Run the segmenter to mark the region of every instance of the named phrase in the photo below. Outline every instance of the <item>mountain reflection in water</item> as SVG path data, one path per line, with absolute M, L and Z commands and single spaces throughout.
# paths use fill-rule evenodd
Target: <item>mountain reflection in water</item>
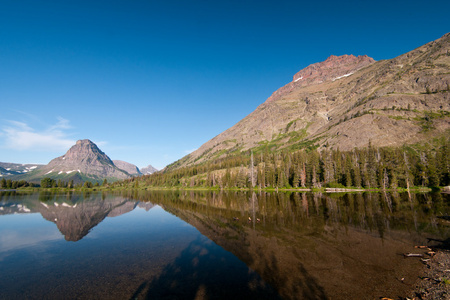
M 118 194 L 78 193 L 58 194 L 44 193 L 38 194 L 0 193 L 0 236 L 12 238 L 1 238 L 0 253 L 0 289 L 4 298 L 50 298 L 217 299 L 244 298 L 272 299 L 280 297 L 286 299 L 369 299 L 388 296 L 392 298 L 403 296 L 412 288 L 421 267 L 420 260 L 403 258 L 402 253 L 414 252 L 414 245 L 435 244 L 448 239 L 450 233 L 447 218 L 450 214 L 449 195 L 439 194 L 386 194 L 382 193 L 348 194 L 201 192 L 174 192 L 134 192 Z M 22 219 L 3 219 L 8 218 L 22 218 L 37 213 L 54 223 L 67 241 L 78 241 L 70 244 L 47 232 L 42 239 L 14 248 L 12 240 L 27 231 L 20 231 Z M 26 229 L 39 231 L 40 224 Z

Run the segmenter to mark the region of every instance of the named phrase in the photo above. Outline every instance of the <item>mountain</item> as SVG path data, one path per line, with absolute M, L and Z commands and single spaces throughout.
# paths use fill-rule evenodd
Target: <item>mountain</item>
M 370 141 L 376 147 L 401 145 L 427 141 L 435 137 L 448 135 L 450 131 L 450 32 L 439 39 L 393 59 L 375 62 L 371 57 L 349 55 L 331 56 L 324 62 L 313 64 L 295 74 L 292 81 L 276 91 L 250 114 L 235 125 L 204 144 L 198 149 L 175 163 L 171 167 L 191 165 L 250 149 L 275 151 L 283 149 L 295 150 L 310 147 L 321 149 L 325 147 L 343 150 L 350 150 L 356 147 L 367 147 Z
M 143 174 L 139 169 L 138 167 L 130 163 L 124 161 L 118 160 L 113 160 L 114 165 L 118 167 L 120 169 L 125 171 L 131 175 L 134 176 L 139 176 Z
M 130 174 L 123 170 L 118 168 L 108 156 L 98 148 L 96 144 L 87 139 L 82 140 L 78 140 L 75 145 L 70 148 L 65 154 L 52 160 L 46 165 L 37 170 L 24 175 L 19 175 L 14 177 L 15 180 L 22 179 L 30 181 L 39 181 L 46 176 L 55 179 L 59 179 L 67 181 L 72 179 L 76 183 L 82 182 L 87 180 L 92 181 L 101 181 L 105 179 L 112 181 L 123 179 L 130 178 Z
M 158 170 L 151 165 L 146 166 L 148 167 L 141 168 L 141 170 L 140 170 L 143 175 L 147 175 L 157 172 Z
M 15 175 L 27 173 L 36 169 L 40 169 L 43 165 L 37 164 L 20 164 L 12 163 L 0 162 L 0 177 L 5 176 Z

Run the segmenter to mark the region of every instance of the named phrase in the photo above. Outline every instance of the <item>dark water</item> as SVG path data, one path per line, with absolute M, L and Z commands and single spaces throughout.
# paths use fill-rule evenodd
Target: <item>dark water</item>
M 429 245 L 447 248 L 450 235 L 450 197 L 444 194 L 323 194 L 290 193 L 266 194 L 195 192 L 152 192 L 113 194 L 92 193 L 86 194 L 23 194 L 11 192 L 0 192 L 0 299 L 301 299 L 376 299 L 380 297 L 397 298 L 412 289 L 422 267 L 419 259 L 403 258 L 403 252 L 424 253 L 425 250 L 414 249 L 414 245 Z

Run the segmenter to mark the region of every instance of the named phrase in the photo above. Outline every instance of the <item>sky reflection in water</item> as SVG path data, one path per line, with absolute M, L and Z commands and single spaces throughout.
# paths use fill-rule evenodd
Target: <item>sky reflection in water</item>
M 11 211 L 11 200 L 22 204 L 35 213 L 0 215 L 0 282 L 1 298 L 54 299 L 92 299 L 161 298 L 206 299 L 215 294 L 219 298 L 236 297 L 236 293 L 243 296 L 258 295 L 263 298 L 277 298 L 276 293 L 239 259 L 201 234 L 197 229 L 161 208 L 148 203 L 143 204 L 143 208 L 137 207 L 137 202 L 114 196 L 108 196 L 104 200 L 99 193 L 81 200 L 55 197 L 52 201 L 39 202 L 36 195 L 2 197 L 1 205 Z M 66 233 L 65 238 L 59 231 Z

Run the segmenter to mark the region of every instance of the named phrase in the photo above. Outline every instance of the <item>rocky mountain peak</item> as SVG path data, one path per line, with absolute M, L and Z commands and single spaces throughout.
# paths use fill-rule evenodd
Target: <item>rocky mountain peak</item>
M 92 157 L 96 157 L 98 159 L 104 160 L 109 163 L 114 164 L 107 155 L 98 148 L 96 144 L 91 141 L 87 139 L 82 140 L 78 140 L 75 145 L 71 147 L 63 157 L 63 160 L 80 160 L 82 161 Z
M 56 173 L 59 175 L 64 174 L 70 174 L 75 172 L 82 173 L 102 179 L 103 178 L 111 178 L 124 179 L 130 177 L 130 174 L 123 170 L 119 169 L 107 155 L 96 146 L 98 145 L 87 139 L 82 140 L 78 140 L 64 155 L 54 159 L 46 166 L 41 169 L 47 174 Z
M 324 61 L 310 65 L 294 75 L 293 81 L 275 91 L 270 97 L 250 114 L 233 126 L 210 140 L 173 166 L 181 167 L 223 157 L 228 153 L 251 149 L 275 151 L 285 149 L 292 151 L 312 146 L 322 149 L 338 148 L 343 151 L 367 147 L 370 141 L 375 147 L 396 146 L 423 142 L 436 137 L 447 136 L 450 128 L 450 33 L 442 37 L 395 58 L 376 62 L 371 57 L 349 55 L 331 56 Z
M 113 160 L 113 162 L 118 168 L 123 170 L 127 172 L 131 175 L 136 176 L 143 175 L 137 166 L 127 162 L 119 160 Z
M 340 56 L 330 55 L 325 61 L 312 64 L 296 73 L 293 77 L 293 81 L 284 86 L 276 91 L 268 98 L 266 102 L 271 102 L 277 99 L 282 95 L 291 92 L 294 88 L 318 84 L 328 81 L 332 81 L 350 76 L 357 71 L 375 62 L 374 59 L 366 55 L 359 56 L 349 55 L 344 55 Z
M 149 166 L 140 169 L 140 172 L 141 170 L 142 174 L 147 175 L 154 173 L 158 171 L 159 170 L 155 168 L 151 165 L 147 165 Z
M 361 56 L 347 55 L 338 56 L 332 55 L 325 60 L 325 61 L 313 64 L 300 71 L 293 76 L 293 82 L 308 82 L 308 84 L 315 83 L 319 83 L 328 80 L 332 80 L 342 76 L 348 75 L 376 61 L 366 55 Z

